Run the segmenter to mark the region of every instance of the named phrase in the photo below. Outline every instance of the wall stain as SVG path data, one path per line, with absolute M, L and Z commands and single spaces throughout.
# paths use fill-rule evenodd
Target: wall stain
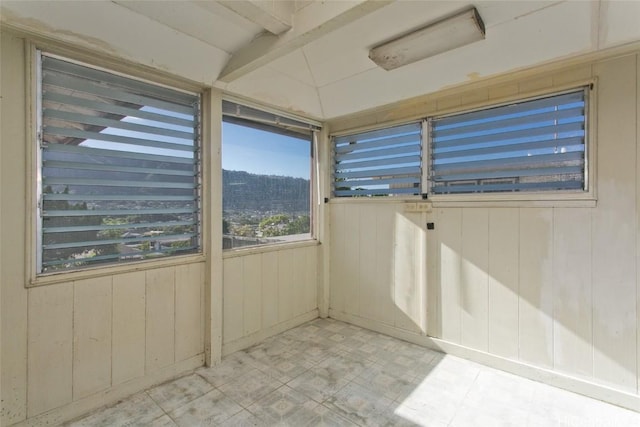
M 0 20 L 4 24 L 8 24 L 19 29 L 32 32 L 47 37 L 53 37 L 67 41 L 72 41 L 83 45 L 87 45 L 115 55 L 119 54 L 118 50 L 106 42 L 100 39 L 68 30 L 57 29 L 37 19 L 24 17 L 19 15 L 12 11 L 2 8 Z

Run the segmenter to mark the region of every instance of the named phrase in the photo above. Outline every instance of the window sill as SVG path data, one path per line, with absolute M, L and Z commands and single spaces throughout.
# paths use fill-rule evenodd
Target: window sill
M 484 194 L 451 196 L 435 196 L 428 199 L 434 208 L 455 207 L 500 207 L 505 208 L 509 207 L 532 208 L 544 207 L 551 208 L 595 208 L 597 205 L 597 199 L 590 193 L 542 194 L 531 193 L 515 196 L 513 194 L 491 195 Z
M 176 256 L 164 259 L 133 262 L 124 264 L 105 266 L 98 266 L 81 270 L 56 272 L 43 274 L 34 278 L 28 283 L 26 287 L 34 287 L 80 280 L 114 275 L 138 271 L 144 271 L 173 266 L 205 262 L 206 258 L 204 254 L 189 254 L 191 255 Z
M 252 246 L 233 249 L 228 249 L 223 251 L 223 259 L 246 256 L 256 254 L 280 251 L 313 246 L 320 246 L 320 241 L 309 238 L 307 239 L 291 242 L 276 243 L 270 244 Z
M 383 197 L 337 197 L 331 198 L 329 202 L 330 204 L 357 203 L 404 203 L 409 202 L 413 203 L 422 201 L 426 202 L 430 200 L 423 199 L 421 196 L 405 196 L 401 197 L 397 196 L 385 196 Z

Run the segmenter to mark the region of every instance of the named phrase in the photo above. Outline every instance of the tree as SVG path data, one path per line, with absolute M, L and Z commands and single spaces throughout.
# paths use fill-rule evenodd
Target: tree
M 249 237 L 254 237 L 255 235 L 254 229 L 249 225 L 245 224 L 246 225 L 242 225 L 233 227 L 233 229 L 231 233 L 232 234 L 236 236 Z
M 260 222 L 258 228 L 261 233 L 263 237 L 270 237 L 286 235 L 286 231 L 288 226 L 290 222 L 290 218 L 284 214 L 279 214 L 264 219 Z
M 289 223 L 287 231 L 287 235 L 301 234 L 310 233 L 310 217 L 307 215 L 302 215 L 297 217 Z

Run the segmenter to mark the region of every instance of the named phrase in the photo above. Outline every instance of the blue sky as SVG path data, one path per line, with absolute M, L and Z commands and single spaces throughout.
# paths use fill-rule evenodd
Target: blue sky
M 250 172 L 248 173 L 310 178 L 310 141 L 259 130 L 229 123 L 223 122 L 222 165 L 224 169 Z M 191 157 L 191 152 L 132 145 L 87 139 L 83 142 L 82 146 L 182 157 Z M 105 128 L 101 133 L 154 140 L 188 145 L 192 144 L 192 140 L 183 140 L 179 138 L 151 135 L 127 130 L 112 128 Z M 190 128 L 142 119 L 134 117 L 125 117 L 122 121 L 182 131 L 191 131 Z M 145 106 L 141 110 L 188 119 L 189 116 Z
M 230 170 L 245 171 L 251 173 L 298 177 L 309 179 L 310 175 L 310 142 L 299 139 L 229 123 L 223 121 L 222 165 L 223 169 Z

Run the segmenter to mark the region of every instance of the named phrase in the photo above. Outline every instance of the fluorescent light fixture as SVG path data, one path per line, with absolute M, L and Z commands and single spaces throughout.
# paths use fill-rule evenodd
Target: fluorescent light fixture
M 380 45 L 370 50 L 369 58 L 386 70 L 390 70 L 454 49 L 485 38 L 485 29 L 484 24 L 475 7 L 471 8 L 446 18 L 393 40 Z

